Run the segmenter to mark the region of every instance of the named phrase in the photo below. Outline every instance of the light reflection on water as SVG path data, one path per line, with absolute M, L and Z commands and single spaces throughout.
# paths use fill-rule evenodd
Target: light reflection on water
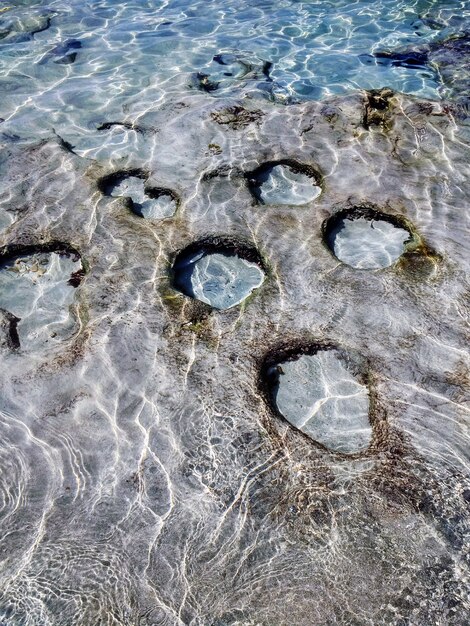
M 467 2 L 300 2 L 291 0 L 256 2 L 71 2 L 12 2 L 0 16 L 0 133 L 6 147 L 0 155 L 1 243 L 65 241 L 77 247 L 87 274 L 73 291 L 67 279 L 82 263 L 52 256 L 48 281 L 41 262 L 0 278 L 17 281 L 0 304 L 25 320 L 33 334 L 30 352 L 7 345 L 8 319 L 0 313 L 0 624 L 11 626 L 326 626 L 463 626 L 468 620 L 468 511 L 470 507 L 467 332 L 468 304 L 468 127 L 451 108 L 396 95 L 383 123 L 379 107 L 364 125 L 364 95 L 354 90 L 383 86 L 439 100 L 447 91 L 431 69 L 370 62 L 373 50 L 419 44 L 466 28 Z M 342 446 L 328 450 L 289 424 L 269 408 L 260 370 L 264 355 L 282 346 L 319 340 L 362 360 L 344 380 L 343 363 L 327 363 L 328 375 L 322 382 L 319 364 L 307 368 L 302 394 L 296 397 L 297 368 L 288 367 L 284 414 L 300 400 L 304 407 L 327 398 L 325 414 L 336 419 L 351 394 L 361 438 L 359 451 Z M 392 263 L 406 246 L 405 231 L 377 228 L 371 249 L 372 228 L 358 220 L 336 233 L 339 263 L 322 239 L 322 226 L 336 211 L 365 203 L 407 218 L 420 235 L 419 245 L 399 263 Z M 236 255 L 203 257 L 182 295 L 170 280 L 177 252 L 213 235 L 239 247 L 238 236 L 255 248 L 257 266 Z M 292 162 L 319 167 L 322 194 L 308 181 L 270 170 L 265 204 L 256 203 L 248 176 L 267 164 Z M 365 248 L 384 271 L 358 270 Z M 122 179 L 109 195 L 100 184 L 118 171 Z M 129 197 L 148 219 L 136 218 L 127 202 L 112 196 Z M 162 203 L 142 208 L 151 189 Z M 28 146 L 42 137 L 53 141 Z
M 0 15 L 0 87 L 3 93 L 0 116 L 8 121 L 2 126 L 5 133 L 29 138 L 56 130 L 72 137 L 86 134 L 104 119 L 117 121 L 129 116 L 134 119 L 157 104 L 186 95 L 194 85 L 194 76 L 200 73 L 219 86 L 214 96 L 235 95 L 247 90 L 257 97 L 274 98 L 280 102 L 323 98 L 357 89 L 377 88 L 387 85 L 395 90 L 438 99 L 445 90 L 433 69 L 403 67 L 360 61 L 377 50 L 422 44 L 463 29 L 470 15 L 466 2 L 397 2 L 392 0 L 343 2 L 314 2 L 282 1 L 213 3 L 197 0 L 189 5 L 185 2 L 81 2 L 73 0 L 66 5 L 54 0 L 46 6 L 39 2 L 11 3 Z M 229 64 L 221 65 L 213 61 L 219 55 Z M 261 70 L 266 62 L 270 64 L 269 76 Z

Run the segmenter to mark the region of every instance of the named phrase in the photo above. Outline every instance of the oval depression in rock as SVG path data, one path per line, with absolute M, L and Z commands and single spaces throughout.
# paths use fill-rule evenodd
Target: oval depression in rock
M 131 209 L 135 214 L 147 219 L 163 219 L 174 215 L 177 208 L 177 201 L 175 195 L 169 189 L 151 188 L 146 186 L 146 176 L 142 173 L 125 173 L 112 175 L 106 179 L 102 186 L 102 190 L 107 196 L 129 198 L 131 202 Z
M 350 370 L 342 353 L 333 349 L 319 349 L 315 353 L 294 355 L 270 366 L 266 372 L 271 400 L 275 408 L 288 422 L 320 444 L 335 452 L 350 454 L 362 451 L 369 446 L 372 434 L 372 430 L 369 420 L 369 388 L 360 382 L 355 374 Z
M 220 248 L 211 249 L 202 247 L 198 250 L 191 249 L 187 254 L 180 254 L 175 262 L 173 269 L 175 287 L 186 295 L 205 303 L 216 309 L 225 310 L 239 304 L 264 282 L 265 274 L 259 263 L 251 259 L 245 258 L 232 250 Z
M 76 321 L 70 310 L 75 298 L 75 288 L 81 280 L 83 269 L 80 257 L 75 252 L 54 251 L 50 252 L 40 251 L 28 254 L 15 256 L 0 262 L 0 306 L 18 319 L 17 329 L 20 345 L 23 349 L 32 350 L 51 341 L 69 338 L 75 330 Z
M 322 193 L 312 170 L 309 174 L 305 168 L 286 163 L 280 162 L 261 167 L 252 174 L 250 180 L 250 186 L 253 194 L 260 203 L 267 205 L 303 206 L 315 200 Z
M 351 209 L 340 213 L 331 217 L 324 226 L 324 234 L 326 243 L 335 256 L 344 263 L 354 268 L 371 270 L 385 268 L 391 266 L 405 251 L 406 244 L 414 239 L 407 227 L 396 218 L 371 209 Z

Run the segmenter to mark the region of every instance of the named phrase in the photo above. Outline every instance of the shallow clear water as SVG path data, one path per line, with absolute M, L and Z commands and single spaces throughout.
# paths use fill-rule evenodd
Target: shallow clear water
M 258 177 L 257 197 L 263 204 L 272 205 L 283 205 L 300 206 L 308 204 L 317 198 L 321 192 L 321 188 L 317 185 L 315 180 L 305 174 L 293 170 L 289 167 L 285 165 L 275 165 Z
M 14 259 L 0 266 L 0 306 L 18 319 L 17 329 L 20 346 L 25 351 L 40 350 L 49 344 L 63 341 L 71 336 L 75 330 L 76 320 L 71 307 L 75 298 L 75 288 L 69 282 L 73 274 L 82 269 L 81 261 L 71 255 L 52 253 L 38 253 Z
M 144 180 L 135 176 L 131 176 L 122 179 L 110 188 L 108 194 L 114 197 L 130 197 L 135 204 L 142 204 L 145 200 Z
M 11 246 L 37 250 L 19 271 L 0 270 L 0 625 L 30 626 L 461 626 L 469 622 L 470 411 L 468 403 L 469 186 L 468 39 L 454 40 L 438 52 L 425 45 L 469 29 L 468 1 L 201 1 L 108 0 L 32 2 L 24 0 L 0 6 L 0 259 Z M 369 212 L 403 216 L 417 245 L 386 271 L 361 271 L 338 261 L 325 244 L 324 225 L 350 207 L 377 207 Z M 287 184 L 282 193 L 286 209 L 258 202 L 251 177 L 272 163 L 297 163 L 318 174 L 322 189 Z M 405 233 L 374 228 L 347 236 L 341 247 L 352 263 L 390 263 L 403 248 Z M 273 405 L 269 365 L 281 366 L 278 409 Z M 48 250 L 78 250 L 83 264 L 51 252 L 41 264 L 45 244 Z M 177 284 L 174 265 L 189 251 L 187 257 Z M 363 90 L 387 85 L 397 91 L 372 94 Z M 145 218 L 131 214 L 129 197 Z M 329 346 L 323 353 L 312 356 L 312 346 Z
M 358 269 L 378 269 L 391 266 L 405 251 L 405 243 L 410 241 L 410 232 L 387 221 L 378 219 L 368 219 L 364 217 L 358 217 L 353 219 L 343 218 L 328 235 L 328 242 L 336 257 L 348 265 Z
M 211 91 L 212 96 L 238 96 L 247 92 L 256 98 L 272 98 L 281 102 L 299 99 L 320 99 L 358 89 L 378 88 L 387 85 L 395 90 L 438 99 L 447 92 L 436 72 L 429 68 L 400 67 L 361 61 L 376 50 L 422 44 L 465 28 L 468 23 L 470 9 L 465 1 L 369 1 L 302 2 L 295 0 L 248 2 L 167 1 L 123 2 L 112 0 L 64 3 L 53 0 L 46 5 L 40 1 L 10 2 L 0 16 L 0 75 L 2 132 L 8 135 L 29 138 L 50 134 L 53 129 L 90 157 L 99 153 L 103 142 L 110 142 L 118 152 L 128 135 L 118 128 L 108 132 L 97 132 L 95 128 L 105 121 L 137 120 L 154 106 L 197 92 L 195 75 L 202 74 L 215 83 L 222 81 L 220 91 Z M 219 55 L 225 65 L 213 61 Z
M 173 216 L 177 208 L 176 201 L 167 193 L 163 193 L 155 198 L 150 197 L 146 192 L 144 179 L 136 176 L 127 176 L 118 181 L 105 191 L 112 197 L 117 197 L 130 198 L 132 211 L 138 215 L 147 219 L 161 219 Z

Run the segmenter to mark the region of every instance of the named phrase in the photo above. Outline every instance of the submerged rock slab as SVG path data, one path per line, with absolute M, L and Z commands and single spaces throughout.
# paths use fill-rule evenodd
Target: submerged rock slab
M 214 308 L 224 310 L 239 304 L 264 282 L 265 276 L 261 268 L 255 263 L 234 255 L 227 255 L 220 253 L 207 253 L 201 252 L 189 257 L 175 267 L 176 278 L 175 283 L 185 294 L 208 304 Z
M 147 219 L 162 219 L 171 217 L 175 214 L 177 207 L 177 203 L 170 193 L 163 193 L 154 198 L 147 198 L 136 208 L 134 204 L 134 211 L 138 214 Z
M 48 343 L 67 338 L 72 334 L 75 326 L 75 319 L 69 309 L 75 298 L 75 276 L 82 271 L 81 260 L 73 255 L 54 252 L 40 252 L 27 256 L 19 256 L 0 265 L 0 308 L 4 309 L 17 318 L 16 330 L 20 347 L 25 350 L 39 349 Z
M 468 99 L 470 92 L 469 86 L 470 70 L 470 31 L 458 32 L 446 37 L 441 37 L 434 41 L 416 46 L 411 46 L 390 50 L 380 50 L 371 55 L 362 55 L 363 62 L 367 63 L 373 60 L 380 64 L 416 69 L 418 71 L 427 69 L 435 73 L 439 80 L 448 90 L 448 94 L 455 99 Z
M 218 95 L 234 89 L 243 87 L 251 83 L 255 84 L 259 82 L 269 84 L 272 82 L 269 75 L 272 64 L 248 53 L 233 53 L 229 52 L 225 53 L 216 54 L 204 70 L 197 73 L 193 79 L 193 84 L 203 91 L 210 93 L 217 92 Z
M 336 350 L 320 350 L 314 355 L 305 354 L 277 365 L 277 388 L 273 394 L 276 407 L 280 414 L 294 426 L 313 439 L 333 451 L 348 454 L 359 452 L 369 447 L 372 431 L 369 419 L 369 395 L 368 388 L 357 380 L 345 365 L 344 359 Z
M 50 61 L 60 65 L 69 65 L 75 62 L 77 55 L 76 49 L 77 50 L 81 49 L 82 45 L 81 41 L 74 39 L 67 39 L 56 46 L 46 53 L 42 59 L 37 63 L 40 65 L 46 64 Z
M 50 27 L 52 18 L 58 13 L 46 8 L 37 8 L 31 7 L 21 8 L 19 7 L 12 11 L 13 7 L 7 5 L 0 13 L 0 40 L 4 43 L 19 43 L 31 40 L 35 34 L 43 32 Z
M 352 211 L 344 214 L 335 221 L 334 217 L 331 226 L 327 229 L 326 240 L 328 245 L 336 257 L 344 263 L 357 269 L 378 269 L 391 266 L 405 251 L 405 244 L 411 240 L 412 236 L 408 230 L 394 223 L 389 219 L 385 219 L 362 212 L 356 213 Z
M 0 340 L 0 432 L 7 458 L 2 467 L 7 516 L 0 546 L 0 621 L 50 625 L 150 624 L 344 626 L 395 626 L 399 624 L 460 626 L 468 608 L 468 566 L 462 557 L 468 549 L 469 456 L 466 359 L 469 274 L 468 152 L 470 125 L 447 112 L 443 106 L 395 94 L 390 100 L 387 124 L 363 125 L 365 94 L 284 108 L 261 102 L 259 121 L 241 129 L 218 124 L 211 116 L 217 106 L 210 94 L 193 94 L 181 107 L 156 105 L 138 119 L 145 128 L 159 128 L 157 145 L 151 132 L 140 135 L 139 149 L 93 161 L 65 151 L 54 139 L 36 144 L 10 143 L 0 157 L 1 211 L 9 211 L 0 244 L 37 241 L 39 234 L 76 244 L 91 267 L 79 292 L 88 309 L 82 332 L 46 351 L 23 352 Z M 370 405 L 374 436 L 369 447 L 357 456 L 331 453 L 271 411 L 257 385 L 260 361 L 272 346 L 308 337 L 317 343 L 338 345 L 367 358 L 374 373 Z M 176 293 L 170 267 L 174 252 L 215 232 L 254 243 L 270 260 L 269 277 L 245 306 L 206 316 L 209 306 Z M 357 272 L 337 261 L 324 244 L 322 224 L 337 208 L 366 202 L 407 219 L 441 256 L 431 277 L 410 271 L 421 253 L 408 253 L 388 271 Z M 168 189 L 178 189 L 186 201 L 179 217 L 153 228 L 116 210 L 125 203 L 97 197 L 97 181 L 112 168 L 144 169 Z M 288 155 L 300 163 L 318 162 L 325 175 L 321 194 L 312 206 L 273 211 L 254 206 L 244 173 Z M 22 488 L 11 463 L 25 458 Z M 222 148 L 217 156 L 206 154 L 211 142 Z M 0 320 L 9 335 L 16 318 Z M 221 254 L 223 247 L 203 249 Z

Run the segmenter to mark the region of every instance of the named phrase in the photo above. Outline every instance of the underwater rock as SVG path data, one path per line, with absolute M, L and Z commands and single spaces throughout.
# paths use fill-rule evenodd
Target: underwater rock
M 190 86 L 195 87 L 202 91 L 210 93 L 216 92 L 221 95 L 225 94 L 229 91 L 244 88 L 250 85 L 260 88 L 272 82 L 269 74 L 272 67 L 272 63 L 260 59 L 253 55 L 241 53 L 222 53 L 214 56 L 208 67 L 195 74 L 192 79 Z
M 145 197 L 145 192 L 144 187 L 145 183 L 145 179 L 139 176 L 133 175 L 126 176 L 124 173 L 118 178 L 117 178 L 107 186 L 105 193 L 113 197 L 130 197 L 134 203 L 140 203 L 144 201 Z
M 219 83 L 211 81 L 208 74 L 199 71 L 196 75 L 196 83 L 198 87 L 201 91 L 209 92 L 216 91 L 219 87 Z
M 18 349 L 20 345 L 17 326 L 20 320 L 17 317 L 5 310 L 0 309 L 0 349 L 5 348 L 12 350 Z
M 264 165 L 248 176 L 250 188 L 254 196 L 262 204 L 273 205 L 303 206 L 318 198 L 321 193 L 321 189 L 316 176 L 311 168 L 289 161 L 283 161 Z
M 52 19 L 57 13 L 46 10 L 39 10 L 29 7 L 25 9 L 9 10 L 2 14 L 0 18 L 0 40 L 6 43 L 19 43 L 31 40 L 35 34 L 42 32 L 50 27 Z
M 149 132 L 149 129 L 133 123 L 129 122 L 105 122 L 97 125 L 97 131 L 106 131 L 110 130 L 115 127 L 122 127 L 123 129 L 135 131 L 143 134 Z
M 380 65 L 387 65 L 421 70 L 425 69 L 433 72 L 437 78 L 445 84 L 450 90 L 450 96 L 459 98 L 470 94 L 469 82 L 470 76 L 470 33 L 464 32 L 452 35 L 444 39 L 439 39 L 435 41 L 417 46 L 411 46 L 394 50 L 378 50 L 372 55 L 360 55 L 359 59 L 365 64 L 376 63 Z
M 207 70 L 198 74 L 200 81 L 200 86 L 203 91 L 214 91 L 217 89 L 224 89 L 231 86 L 234 82 L 244 80 L 269 80 L 269 74 L 272 64 L 256 57 L 246 55 L 239 53 L 226 53 L 215 55 Z
M 361 62 L 368 65 L 375 63 L 379 65 L 389 65 L 393 67 L 401 67 L 415 69 L 426 69 L 428 62 L 428 55 L 427 51 L 422 51 L 412 49 L 401 52 L 392 52 L 380 51 L 376 52 L 372 55 L 366 54 L 358 55 Z
M 82 45 L 80 41 L 76 39 L 69 39 L 60 43 L 47 53 L 44 56 L 39 62 L 40 65 L 44 64 L 51 60 L 55 59 L 53 62 L 57 64 L 63 64 L 65 65 L 74 63 L 77 56 L 76 50 L 80 49 Z
M 268 92 L 270 100 L 275 103 L 284 105 L 297 104 L 301 101 L 300 98 L 296 97 L 295 96 L 292 89 L 289 86 L 278 81 L 273 81 L 264 89 Z
M 135 213 L 147 219 L 161 219 L 171 217 L 176 213 L 177 207 L 177 200 L 174 194 L 170 190 L 154 188 L 156 189 L 146 189 L 146 199 L 139 204 L 133 203 L 133 209 Z
M 253 291 L 261 286 L 265 279 L 265 274 L 259 263 L 249 255 L 244 254 L 243 248 L 237 250 L 229 245 L 208 246 L 203 244 L 199 246 L 193 245 L 178 255 L 173 268 L 175 286 L 184 294 L 209 305 L 216 309 L 224 310 L 236 306 L 245 300 Z
M 114 197 L 121 197 L 128 198 L 131 203 L 131 209 L 135 214 L 147 219 L 162 219 L 173 216 L 176 212 L 178 203 L 176 194 L 168 189 L 146 187 L 146 174 L 139 172 L 132 172 L 130 173 L 119 173 L 111 175 L 101 182 L 100 187 L 105 194 Z
M 214 55 L 213 62 L 222 67 L 217 70 L 221 76 L 228 77 L 232 76 L 240 78 L 249 75 L 252 77 L 258 77 L 263 76 L 269 79 L 269 73 L 272 67 L 272 63 L 258 59 L 254 57 L 245 57 L 239 54 L 227 53 Z
M 451 37 L 441 42 L 431 44 L 429 55 L 429 61 L 432 66 L 437 67 L 440 76 L 445 85 L 449 88 L 451 97 L 456 98 L 468 98 L 470 95 L 470 33 L 469 32 Z
M 326 243 L 335 256 L 344 263 L 357 269 L 378 269 L 391 266 L 405 251 L 405 245 L 413 239 L 412 235 L 408 229 L 394 217 L 366 208 L 356 208 L 349 210 L 345 210 L 331 217 L 324 225 L 324 232 Z
M 70 337 L 75 327 L 75 321 L 69 310 L 70 305 L 74 302 L 75 290 L 84 274 L 80 257 L 75 253 L 67 250 L 43 251 L 39 249 L 23 255 L 10 256 L 0 262 L 0 307 L 9 313 L 10 321 L 10 338 L 15 348 L 20 346 L 25 350 L 37 349 L 49 342 L 51 338 L 62 339 Z
M 233 130 L 237 130 L 246 127 L 252 123 L 259 121 L 264 115 L 260 109 L 250 110 L 238 105 L 228 107 L 212 112 L 211 117 L 214 121 L 223 126 L 227 126 Z
M 413 21 L 412 26 L 414 30 L 418 31 L 417 34 L 421 35 L 420 30 L 441 30 L 446 27 L 446 24 L 442 21 L 437 20 L 430 17 L 423 16 Z
M 388 88 L 383 88 L 376 90 L 370 90 L 366 92 L 366 100 L 364 109 L 363 126 L 366 130 L 370 130 L 372 126 L 387 128 L 391 119 L 390 101 L 394 94 L 392 90 Z
M 1 211 L 17 216 L 3 231 L 1 245 L 46 237 L 75 242 L 93 268 L 75 297 L 86 322 L 85 332 L 46 351 L 2 348 L 0 436 L 17 447 L 2 447 L 14 461 L 23 454 L 30 477 L 38 478 L 27 501 L 7 461 L 1 467 L 7 494 L 19 491 L 14 517 L 8 518 L 0 547 L 6 583 L 0 591 L 0 623 L 65 624 L 199 624 L 333 626 L 443 623 L 460 626 L 467 609 L 469 568 L 461 559 L 468 532 L 469 463 L 467 389 L 469 238 L 468 125 L 446 113 L 442 104 L 394 93 L 389 132 L 363 132 L 364 91 L 284 108 L 257 99 L 255 106 L 265 114 L 243 132 L 210 121 L 217 102 L 207 96 L 172 97 L 141 116 L 143 101 L 119 113 L 98 109 L 88 128 L 103 145 L 107 138 L 94 129 L 101 121 L 134 120 L 155 132 L 140 135 L 138 150 L 120 140 L 95 161 L 65 151 L 56 140 L 7 144 L 0 155 Z M 270 409 L 255 385 L 259 362 L 273 343 L 288 343 L 309 333 L 320 343 L 347 347 L 348 355 L 365 354 L 371 363 L 370 420 L 374 432 L 370 447 L 356 457 L 330 452 Z M 321 226 L 339 208 L 365 205 L 399 210 L 443 258 L 432 281 L 417 280 L 408 270 L 423 255 L 406 252 L 392 270 L 366 272 L 340 266 L 323 243 Z M 264 268 L 267 280 L 243 304 L 221 313 L 175 290 L 173 252 L 195 253 L 230 253 Z M 322 194 L 309 207 L 256 208 L 244 174 L 285 154 L 300 163 L 318 163 L 325 178 Z M 186 206 L 177 219 L 150 229 L 125 212 L 124 200 L 98 197 L 96 182 L 106 171 L 150 172 L 162 185 L 180 191 Z M 365 385 L 369 373 L 336 349 L 341 363 L 357 383 Z M 229 233 L 236 241 L 213 247 L 202 239 L 210 233 Z M 239 242 L 253 242 L 272 261 L 269 270 Z M 418 128 L 425 128 L 434 149 L 417 139 Z M 206 154 L 210 143 L 223 148 L 217 158 Z M 135 588 L 125 596 L 118 581 L 131 581 Z M 341 368 L 328 375 L 337 382 L 343 375 Z M 274 365 L 290 361 L 278 352 Z M 32 457 L 32 442 L 42 456 Z M 238 103 L 227 99 L 221 109 Z M 76 134 L 65 136 L 75 146 Z M 18 527 L 25 540 L 18 545 Z
M 272 365 L 266 372 L 269 381 L 271 398 L 277 411 L 296 428 L 332 451 L 348 454 L 360 452 L 369 446 L 372 434 L 369 418 L 369 392 L 367 386 L 358 381 L 357 377 L 350 371 L 344 354 L 334 349 L 325 349 L 319 348 L 308 354 L 291 354 L 288 359 Z

